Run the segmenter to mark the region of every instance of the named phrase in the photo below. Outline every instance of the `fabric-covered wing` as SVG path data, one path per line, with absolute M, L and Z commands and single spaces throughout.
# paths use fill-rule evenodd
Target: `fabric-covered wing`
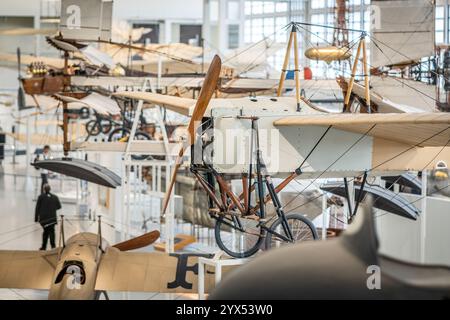
M 37 56 L 25 55 L 21 55 L 21 64 L 23 65 L 27 65 L 37 61 L 42 62 L 49 66 L 59 69 L 65 68 L 64 67 L 64 59 L 56 58 L 52 58 L 40 56 L 36 57 Z M 6 62 L 17 63 L 17 54 L 0 53 L 0 62 Z M 74 64 L 76 60 L 69 60 L 69 64 Z
M 190 108 L 195 105 L 196 101 L 193 99 L 177 97 L 165 95 L 146 92 L 127 92 L 120 92 L 113 94 L 115 95 L 139 100 L 143 100 L 150 103 L 153 103 L 164 106 L 168 109 L 186 116 L 188 116 Z
M 98 272 L 95 290 L 118 291 L 157 292 L 167 292 L 194 293 L 198 292 L 197 281 L 197 273 L 198 267 L 197 262 L 199 256 L 211 256 L 206 254 L 177 254 L 169 255 L 164 253 L 154 252 L 150 253 L 136 252 L 122 252 L 115 248 L 108 248 L 101 261 Z M 214 274 L 206 267 L 205 278 L 205 293 L 214 286 Z M 223 272 L 227 272 L 226 267 Z
M 91 108 L 98 112 L 99 114 L 108 115 L 106 114 L 116 115 L 120 114 L 120 109 L 116 101 L 108 97 L 99 94 L 94 92 L 81 99 L 73 98 L 75 97 L 66 96 L 58 94 L 54 94 L 54 97 L 69 104 L 70 107 L 74 105 L 80 108 L 84 106 Z
M 50 251 L 0 251 L 0 288 L 34 289 L 49 289 L 52 281 L 58 253 L 57 249 Z
M 433 147 L 445 146 L 449 143 L 450 137 L 450 114 L 442 113 L 405 113 L 401 114 L 336 114 L 316 115 L 285 117 L 274 122 L 274 126 L 332 126 L 337 129 L 363 134 L 367 132 L 367 135 L 383 139 L 411 145 L 424 147 L 428 146 Z

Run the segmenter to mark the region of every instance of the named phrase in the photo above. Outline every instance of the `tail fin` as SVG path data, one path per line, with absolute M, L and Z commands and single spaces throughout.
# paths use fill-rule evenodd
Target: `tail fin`
M 114 247 L 122 251 L 126 251 L 133 250 L 145 247 L 150 245 L 156 241 L 160 236 L 160 232 L 157 230 L 155 230 L 145 234 L 117 244 L 112 247 Z

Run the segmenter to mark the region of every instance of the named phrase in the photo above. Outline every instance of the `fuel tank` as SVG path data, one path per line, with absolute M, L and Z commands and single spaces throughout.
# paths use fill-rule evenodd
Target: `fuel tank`
M 349 59 L 351 55 L 349 48 L 344 47 L 340 48 L 335 46 L 327 46 L 323 47 L 316 47 L 310 48 L 305 51 L 305 56 L 310 59 L 315 60 L 326 61 L 324 62 L 330 63 L 334 61 L 339 61 Z

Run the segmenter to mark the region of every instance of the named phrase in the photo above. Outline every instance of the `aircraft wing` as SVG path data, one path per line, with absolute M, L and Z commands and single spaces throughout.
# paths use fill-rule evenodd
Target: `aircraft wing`
M 211 256 L 207 254 L 168 254 L 160 252 L 145 253 L 143 252 L 122 252 L 115 248 L 108 248 L 100 263 L 96 283 L 95 290 L 118 291 L 151 292 L 166 292 L 193 293 L 198 292 L 197 280 L 198 256 Z M 214 286 L 214 274 L 206 269 L 205 276 L 205 293 Z M 227 270 L 225 267 L 224 274 Z
M 440 147 L 449 145 L 450 135 L 450 114 L 444 113 L 394 113 L 390 114 L 318 114 L 303 116 L 296 116 L 283 118 L 274 122 L 274 126 L 332 126 L 337 129 L 363 134 L 367 132 L 367 135 L 374 137 L 405 144 L 423 147 Z
M 158 94 L 147 92 L 127 92 L 123 91 L 125 92 L 120 92 L 113 94 L 117 96 L 130 98 L 139 100 L 143 100 L 150 103 L 154 103 L 159 105 L 164 106 L 168 109 L 186 116 L 188 116 L 190 108 L 196 104 L 196 100 L 188 98 L 177 97 L 173 96 Z
M 0 250 L 0 288 L 33 289 L 49 289 L 52 281 L 57 258 L 58 249 L 50 251 L 10 251 Z
M 64 59 L 39 56 L 25 55 L 21 55 L 21 64 L 25 65 L 29 65 L 33 62 L 42 62 L 47 65 L 51 67 L 53 67 L 57 69 L 61 69 L 64 68 Z M 0 53 L 0 61 L 2 62 L 6 62 L 17 63 L 17 58 L 16 54 Z M 76 62 L 73 60 L 69 60 L 69 64 L 73 64 Z
M 79 107 L 85 106 L 93 109 L 99 113 L 106 115 L 110 114 L 112 115 L 116 115 L 120 114 L 120 108 L 117 103 L 117 102 L 110 98 L 94 92 L 81 99 L 78 99 L 68 96 L 57 94 L 53 95 L 59 100 L 64 101 L 73 106 Z

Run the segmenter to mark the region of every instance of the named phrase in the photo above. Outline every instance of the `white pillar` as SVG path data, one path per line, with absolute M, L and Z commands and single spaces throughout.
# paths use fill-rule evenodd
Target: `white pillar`
M 206 43 L 206 44 L 210 43 L 211 39 L 211 34 L 210 36 L 211 29 L 210 10 L 210 0 L 203 0 L 203 20 L 202 33 L 202 37 Z
M 171 43 L 172 41 L 172 21 L 168 19 L 166 19 L 164 23 L 164 42 L 167 43 Z
M 239 7 L 240 13 L 239 18 L 240 22 L 239 23 L 239 47 L 243 47 L 245 44 L 245 35 L 244 37 L 245 29 L 245 0 L 240 0 L 239 3 Z
M 228 46 L 228 38 L 227 17 L 227 0 L 218 0 L 219 5 L 218 6 L 218 29 L 218 46 L 220 53 L 224 53 L 227 50 Z
M 41 25 L 40 21 L 41 9 L 41 3 L 39 0 L 38 11 L 34 17 L 34 28 L 36 29 L 40 29 Z M 39 35 L 35 35 L 35 55 L 38 56 L 40 55 L 40 37 Z

